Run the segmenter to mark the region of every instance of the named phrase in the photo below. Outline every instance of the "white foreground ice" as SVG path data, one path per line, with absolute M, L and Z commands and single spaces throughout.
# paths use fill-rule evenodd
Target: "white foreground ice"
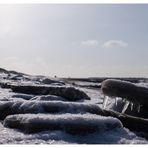
M 63 130 L 53 130 L 55 131 L 48 130 L 31 134 L 26 134 L 20 130 L 8 128 L 3 126 L 3 121 L 1 121 L 0 124 L 0 144 L 148 144 L 148 140 L 144 138 L 138 136 L 134 133 L 123 127 L 121 128 L 116 128 L 109 130 L 105 130 L 85 135 L 74 135 L 67 133 Z M 20 94 L 12 92 L 10 89 L 4 89 L 0 88 L 0 101 L 23 101 L 31 99 L 32 100 L 40 102 L 41 101 L 45 102 L 48 101 L 54 102 L 59 99 L 59 101 L 64 101 L 64 99 L 63 98 L 59 98 L 55 96 L 33 96 L 25 94 Z M 103 99 L 102 95 L 100 91 L 96 89 L 91 89 L 77 86 L 76 88 L 77 88 L 85 92 L 91 99 L 92 100 L 84 100 L 83 102 L 87 104 L 95 104 L 99 106 L 100 107 L 102 107 Z M 106 105 L 106 108 L 112 108 L 115 103 L 115 99 L 109 99 Z M 70 120 L 70 113 L 75 114 L 71 112 L 68 114 L 64 114 L 65 118 L 69 118 Z M 0 76 L 1 78 L 5 78 L 8 76 L 5 74 L 1 74 Z M 30 84 L 34 84 L 35 80 L 33 80 L 34 82 L 28 81 L 30 82 L 25 82 L 23 83 Z M 89 118 L 90 114 L 86 114 L 86 118 Z M 105 119 L 110 119 L 110 117 L 105 117 Z M 78 115 L 81 113 L 77 112 L 75 113 Z M 76 102 L 79 103 L 83 103 L 80 101 Z M 147 86 L 147 82 L 146 84 L 141 84 Z M 81 85 L 83 85 L 83 82 L 81 82 Z M 91 82 L 90 85 L 94 85 Z M 27 108 L 27 104 L 25 107 Z M 86 84 L 89 85 L 89 83 Z
M 131 132 L 127 129 L 123 128 L 119 129 L 120 128 L 116 129 L 110 131 L 95 133 L 84 136 L 81 136 L 68 134 L 61 130 L 53 131 L 48 130 L 33 134 L 26 134 L 18 130 L 8 128 L 4 127 L 0 122 L 0 144 L 148 144 L 148 141 L 143 138 L 137 136 L 132 132 Z

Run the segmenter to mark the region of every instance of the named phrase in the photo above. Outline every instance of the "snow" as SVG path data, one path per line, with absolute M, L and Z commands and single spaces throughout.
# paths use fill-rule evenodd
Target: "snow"
M 37 133 L 30 134 L 26 134 L 18 130 L 13 129 L 5 127 L 0 123 L 0 144 L 148 144 L 148 141 L 145 139 L 137 136 L 132 132 L 131 132 L 127 129 L 123 128 L 119 128 L 105 132 L 93 133 L 86 135 L 80 136 L 82 135 L 72 135 L 60 130 L 52 131 L 48 130 Z

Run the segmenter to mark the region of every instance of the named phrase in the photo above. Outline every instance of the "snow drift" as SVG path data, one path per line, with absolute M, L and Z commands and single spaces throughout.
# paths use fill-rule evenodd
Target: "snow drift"
M 121 122 L 117 119 L 112 117 L 105 117 L 94 115 L 86 114 L 81 115 L 79 114 L 75 115 L 69 114 L 53 115 L 37 114 L 22 114 L 20 115 L 11 115 L 7 117 L 4 121 L 4 126 L 12 128 L 17 128 L 22 130 L 28 133 L 32 133 L 37 132 L 44 130 L 63 130 L 71 134 L 79 134 L 77 135 L 84 134 L 89 134 L 93 132 L 111 130 L 115 128 L 121 128 L 122 126 Z

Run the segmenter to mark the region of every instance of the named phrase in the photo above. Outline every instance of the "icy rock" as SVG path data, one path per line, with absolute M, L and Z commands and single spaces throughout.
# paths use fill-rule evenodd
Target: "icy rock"
M 3 88 L 11 88 L 11 85 L 9 83 L 3 82 L 1 80 L 0 85 L 0 87 Z
M 99 106 L 94 104 L 80 103 L 69 102 L 59 101 L 37 101 L 33 100 L 31 101 L 0 101 L 0 120 L 3 120 L 6 116 L 16 114 L 34 113 L 88 113 L 99 114 L 103 114 L 103 112 Z
M 55 101 L 53 100 L 62 101 L 66 101 L 66 99 L 62 97 L 53 95 L 44 95 L 40 96 L 36 96 L 29 100 L 43 101 Z
M 105 96 L 106 95 L 112 97 L 119 97 L 124 98 L 128 101 L 130 102 L 137 103 L 144 106 L 148 108 L 148 88 L 136 85 L 132 83 L 124 81 L 111 79 L 106 79 L 108 80 L 103 81 L 101 87 L 101 89 Z
M 88 134 L 90 133 L 111 130 L 117 128 L 121 128 L 122 126 L 121 122 L 117 119 L 112 117 L 104 117 L 95 115 L 87 114 L 82 114 L 84 115 L 78 114 L 63 114 L 59 115 L 43 114 L 23 114 L 19 115 L 11 115 L 9 116 L 5 119 L 3 124 L 7 127 L 20 129 L 27 133 L 31 133 L 38 132 L 44 130 L 63 130 L 71 134 L 77 134 L 79 135 L 84 134 Z
M 132 103 L 131 101 L 130 103 L 130 107 L 127 108 L 126 113 L 126 114 L 131 115 L 137 117 L 148 118 L 148 112 L 147 108 L 146 108 L 142 106 L 141 107 L 140 111 L 139 113 L 137 108 L 138 106 L 137 105 Z M 118 103 L 117 107 L 115 103 L 111 103 L 108 107 L 110 109 L 118 112 L 122 112 L 123 108 L 124 108 L 125 102 L 122 102 L 124 101 L 120 98 L 119 100 L 118 98 Z
M 48 86 L 50 87 L 45 86 L 41 86 L 31 85 L 33 86 L 27 85 L 29 86 L 21 85 L 12 85 L 11 88 L 13 92 L 29 94 L 38 95 L 50 95 L 48 94 L 53 95 L 60 96 L 65 98 L 69 101 L 75 101 L 79 100 L 84 99 L 90 100 L 90 97 L 84 92 L 80 90 L 73 87 L 62 87 Z
M 45 78 L 40 79 L 40 82 L 44 84 L 50 84 L 54 83 L 59 84 L 63 84 L 65 83 L 57 80 L 53 80 L 45 77 Z
M 34 97 L 34 95 L 22 94 L 15 94 L 10 97 L 15 98 L 21 98 L 27 100 L 29 100 Z

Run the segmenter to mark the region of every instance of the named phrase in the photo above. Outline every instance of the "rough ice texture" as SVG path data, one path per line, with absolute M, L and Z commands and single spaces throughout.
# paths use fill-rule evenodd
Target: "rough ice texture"
M 121 128 L 122 126 L 121 122 L 117 119 L 112 117 L 104 117 L 95 115 L 87 114 L 85 115 L 84 113 L 83 115 L 79 114 L 75 115 L 76 114 L 65 114 L 57 115 L 33 114 L 19 114 L 17 115 L 11 115 L 7 117 L 4 121 L 4 126 L 12 128 L 17 128 L 22 130 L 28 133 L 32 133 L 37 132 L 44 130 L 63 130 L 69 133 L 74 134 L 89 134 L 93 132 L 101 131 L 112 130 L 115 128 Z
M 29 100 L 34 97 L 34 95 L 24 94 L 15 94 L 10 97 L 15 98 L 21 98 L 27 100 Z
M 65 107 L 59 109 L 57 105 L 59 105 L 53 100 L 57 97 L 51 99 L 51 100 L 47 97 L 38 96 L 34 98 L 36 102 L 45 102 L 50 101 L 55 102 L 56 106 L 50 105 L 53 107 L 48 108 L 47 105 L 44 109 L 42 105 L 24 103 L 24 107 L 20 107 L 19 103 L 16 103 L 17 101 L 22 102 L 24 100 L 28 100 L 30 95 L 35 96 L 34 94 L 27 94 L 15 93 L 10 90 L 12 89 L 3 89 L 6 88 L 11 88 L 12 85 L 36 85 L 40 87 L 45 86 L 50 86 L 50 79 L 49 81 L 49 85 L 47 81 L 42 82 L 42 80 L 48 78 L 43 76 L 34 76 L 22 74 L 12 71 L 7 73 L 6 70 L 2 70 L 2 73 L 0 73 L 0 99 L 4 104 L 1 106 L 0 104 L 0 116 L 5 118 L 8 115 L 14 113 L 18 113 L 19 108 L 21 108 L 21 112 L 25 111 L 26 112 L 38 113 L 40 112 L 46 114 L 52 113 L 61 115 L 63 113 L 65 116 L 68 111 L 71 114 L 80 114 L 78 113 L 84 114 L 88 112 L 90 113 L 103 115 L 108 116 L 112 115 L 117 118 L 122 122 L 124 126 L 135 131 L 135 129 L 139 129 L 140 133 L 141 131 L 146 132 L 147 130 L 147 122 L 142 122 L 139 124 L 140 119 L 138 120 L 129 120 L 126 115 L 120 115 L 114 114 L 109 111 L 101 110 L 98 106 L 102 107 L 102 97 L 99 89 L 87 89 L 86 83 L 81 88 L 77 85 L 73 86 L 83 91 L 91 97 L 91 100 L 82 100 L 86 103 L 91 103 L 90 107 L 84 105 L 83 108 L 80 100 L 80 106 L 74 105 L 69 104 L 67 109 L 65 110 L 67 106 L 66 104 L 62 105 Z M 100 132 L 96 132 L 91 134 L 84 134 L 83 136 L 77 135 L 71 135 L 67 133 L 62 130 L 46 130 L 39 133 L 26 134 L 20 130 L 17 130 L 10 128 L 5 127 L 2 125 L 3 121 L 0 124 L 0 144 L 59 144 L 71 143 L 78 144 L 94 144 L 92 143 L 101 144 L 99 143 L 106 144 L 111 144 L 111 143 L 115 144 L 119 143 L 120 144 L 131 144 L 148 143 L 146 139 L 137 136 L 137 135 L 129 130 L 124 128 L 116 128 L 112 130 Z M 114 103 L 114 99 L 110 99 L 108 104 L 109 105 Z M 59 82 L 55 83 L 53 82 L 51 86 L 59 86 Z M 65 81 L 65 87 L 70 85 Z M 88 83 L 87 85 L 93 85 L 95 84 Z M 92 104 L 96 104 L 97 102 L 97 106 L 95 105 L 93 106 Z M 143 84 L 147 86 L 147 83 Z M 57 96 L 58 100 L 60 96 Z M 67 102 L 69 100 L 65 98 Z M 128 113 L 129 107 L 126 113 Z M 10 103 L 15 101 L 15 103 Z M 29 101 L 24 101 L 25 103 Z M 142 107 L 140 113 L 143 109 Z M 56 113 L 55 111 L 51 109 L 55 109 Z M 120 106 L 120 103 L 117 104 Z M 13 105 L 13 107 L 9 106 Z M 43 84 L 46 83 L 47 85 Z M 53 108 L 56 107 L 57 109 Z M 43 94 L 38 94 L 41 95 Z
M 55 101 L 53 100 L 62 101 L 66 101 L 66 99 L 62 97 L 53 95 L 44 95 L 40 96 L 36 96 L 30 99 L 30 100 L 43 101 Z
M 140 110 L 140 112 L 138 112 L 137 108 L 139 107 L 135 104 L 131 105 L 133 104 L 130 104 L 125 113 L 126 114 L 138 117 L 147 118 L 148 118 L 148 110 L 142 106 Z M 121 112 L 124 106 L 125 102 L 123 102 L 123 101 L 120 97 L 117 101 L 117 106 L 116 103 L 111 103 L 108 107 L 109 109 L 119 112 Z
M 126 98 L 127 100 L 137 104 L 140 104 L 144 106 L 148 107 L 148 88 L 136 85 L 132 83 L 124 81 L 116 80 L 112 79 L 108 79 L 102 82 L 102 84 L 101 89 L 105 96 L 106 95 L 113 97 L 117 97 Z
M 12 91 L 19 93 L 31 94 L 36 95 L 54 95 L 63 97 L 70 101 L 75 101 L 83 99 L 87 99 L 90 100 L 90 98 L 87 94 L 80 90 L 73 87 L 62 87 L 46 86 L 37 86 L 33 85 L 31 86 L 27 85 L 29 86 L 19 85 L 20 86 L 16 85 L 12 85 L 11 87 Z
M 17 130 L 10 128 L 4 127 L 0 122 L 0 144 L 148 144 L 147 140 L 143 138 L 139 137 L 135 134 L 127 129 L 123 128 L 115 128 L 112 130 L 105 131 L 101 132 L 95 132 L 90 134 L 80 135 L 75 135 L 69 134 L 61 130 L 50 130 L 42 131 L 37 133 L 33 133 L 27 134 L 21 131 L 22 130 Z
M 0 101 L 0 120 L 2 120 L 8 115 L 18 114 L 31 113 L 74 113 L 86 113 L 86 112 L 95 114 L 99 113 L 100 115 L 103 111 L 99 108 L 99 106 L 94 104 L 78 103 L 71 102 L 55 101 L 25 101 L 19 100 L 21 101 Z
M 49 78 L 43 77 L 45 78 L 40 79 L 40 82 L 44 84 L 52 84 L 56 83 L 58 85 L 64 85 L 65 83 L 61 81 L 57 80 L 54 80 Z

